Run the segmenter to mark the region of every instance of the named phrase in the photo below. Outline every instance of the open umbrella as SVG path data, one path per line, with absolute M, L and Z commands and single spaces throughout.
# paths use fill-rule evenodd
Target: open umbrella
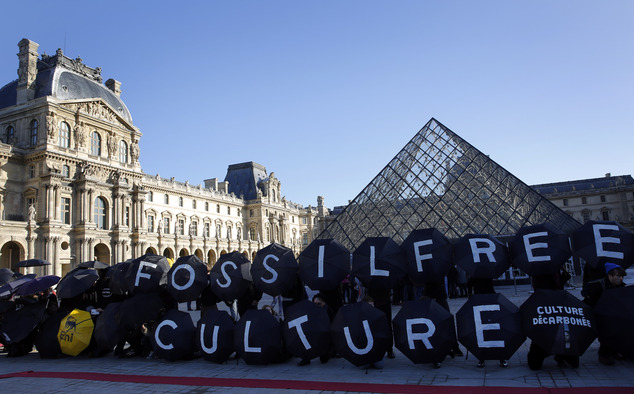
M 3 338 L 6 343 L 16 343 L 21 341 L 27 337 L 32 332 L 33 332 L 42 321 L 46 310 L 46 305 L 42 303 L 28 303 L 30 304 L 15 303 L 15 309 L 11 309 L 4 314 L 2 325 L 0 327 L 0 332 Z
M 18 262 L 15 267 L 35 267 L 40 266 L 51 265 L 51 263 L 45 260 L 39 259 L 29 259 Z
M 227 312 L 213 309 L 209 309 L 202 318 L 198 321 L 197 328 L 196 343 L 197 347 L 201 352 L 204 359 L 212 362 L 221 363 L 227 360 L 234 352 L 234 332 L 235 324 Z
M 317 239 L 310 243 L 301 253 L 299 257 L 299 275 L 303 282 L 309 287 L 314 290 L 327 291 L 338 289 L 342 281 L 350 272 L 350 253 L 344 246 L 334 239 Z
M 195 339 L 196 329 L 189 313 L 173 309 L 164 314 L 152 333 L 151 338 L 152 347 L 157 357 L 171 361 L 189 359 L 193 358 L 195 347 Z
M 112 350 L 118 344 L 124 333 L 122 327 L 119 326 L 117 317 L 121 304 L 122 303 L 117 302 L 108 304 L 104 310 L 99 315 L 96 320 L 93 336 L 94 337 L 97 348 L 101 350 Z
M 115 314 L 116 321 L 120 328 L 126 331 L 132 331 L 140 328 L 143 323 L 157 320 L 163 306 L 163 302 L 157 293 L 150 293 L 142 294 L 136 294 L 122 302 Z
M 27 283 L 31 280 L 36 277 L 36 274 L 28 274 L 22 276 L 17 279 L 11 281 L 1 286 L 0 287 L 0 299 L 5 298 L 11 297 L 19 287 Z
M 598 333 L 598 337 L 602 344 L 606 344 L 612 349 L 618 349 L 619 353 L 625 356 L 630 357 L 634 356 L 634 339 L 632 335 L 632 329 L 634 326 L 634 286 L 625 286 L 627 287 L 608 288 L 603 292 L 599 300 L 594 308 L 594 313 Z
M 199 297 L 203 289 L 208 286 L 209 282 L 208 277 L 207 266 L 195 255 L 179 257 L 167 272 L 167 290 L 173 298 L 180 302 L 194 301 Z
M 166 257 L 152 254 L 147 254 L 131 261 L 124 278 L 128 287 L 132 293 L 145 293 L 158 291 L 161 285 L 167 284 L 167 273 L 171 267 Z
M 631 265 L 634 258 L 634 234 L 625 228 L 617 222 L 607 221 L 588 221 L 581 226 L 572 234 L 573 248 L 573 255 L 578 258 L 582 258 L 593 268 L 600 268 L 606 262 L 610 262 L 615 263 L 626 269 Z
M 456 315 L 458 339 L 466 348 L 480 360 L 508 360 L 524 342 L 526 338 L 523 331 L 521 314 L 519 308 L 501 294 L 493 293 L 489 294 L 474 294 L 460 309 Z
M 126 276 L 131 266 L 131 262 L 122 262 L 114 265 L 107 269 L 106 273 L 107 283 L 112 295 L 121 295 L 125 296 L 131 293 L 132 289 L 127 283 Z
M 569 238 L 567 234 L 548 223 L 540 224 L 521 228 L 508 244 L 509 254 L 513 265 L 529 275 L 553 275 L 559 272 L 560 268 L 571 256 L 571 252 Z
M 274 243 L 258 251 L 251 267 L 251 273 L 253 281 L 257 289 L 272 296 L 277 296 L 292 290 L 297 280 L 298 264 L 292 250 L 276 243 Z
M 401 248 L 406 256 L 408 277 L 416 284 L 421 285 L 427 282 L 436 282 L 443 281 L 453 264 L 453 255 L 452 246 L 448 239 L 439 231 L 433 227 L 428 229 L 420 229 L 412 231 L 402 243 Z
M 94 328 L 94 324 L 90 313 L 79 309 L 75 309 L 60 321 L 58 335 L 58 339 L 62 353 L 72 356 L 76 356 L 89 346 L 92 336 Z
M 353 304 L 345 305 L 339 309 L 331 325 L 331 333 L 334 345 L 338 353 L 348 361 L 357 366 L 367 365 L 381 361 L 391 344 L 390 332 L 386 315 L 380 310 L 365 302 L 358 302 Z
M 20 296 L 26 296 L 36 294 L 41 292 L 53 286 L 59 282 L 60 278 L 59 276 L 51 275 L 45 275 L 47 276 L 36 277 L 25 283 L 18 288 L 17 289 L 14 294 Z
M 93 260 L 89 261 L 83 262 L 77 265 L 77 268 L 83 268 L 102 269 L 107 269 L 111 267 L 110 265 L 97 260 Z
M 454 262 L 470 276 L 476 278 L 480 278 L 493 279 L 497 278 L 509 268 L 510 263 L 506 246 L 494 237 L 486 234 L 468 234 L 460 239 L 454 246 Z
M 230 302 L 241 297 L 248 288 L 250 281 L 250 272 L 251 263 L 244 255 L 239 252 L 235 251 L 220 256 L 220 257 L 211 269 L 209 275 L 209 284 L 213 292 L 224 301 Z
M 391 289 L 400 283 L 404 278 L 406 274 L 406 264 L 400 246 L 389 237 L 371 237 L 365 239 L 353 253 L 352 274 L 356 277 L 368 288 L 387 289 Z
M 4 268 L 0 269 L 0 286 L 1 286 L 15 279 L 15 273 L 11 270 L 7 268 Z
M 591 308 L 580 300 L 565 290 L 554 290 L 536 289 L 534 293 L 524 302 L 520 308 L 525 334 L 549 354 L 577 356 L 581 356 L 594 340 L 597 334 Z
M 327 311 L 327 309 L 307 300 L 302 300 L 288 307 L 285 313 L 285 320 L 282 326 L 282 332 L 285 345 L 288 352 L 295 356 L 305 360 L 309 360 L 325 354 L 329 352 L 331 344 L 330 327 L 331 323 Z
M 38 331 L 35 341 L 35 346 L 41 358 L 57 358 L 63 355 L 59 343 L 57 339 L 61 321 L 66 317 L 68 313 L 62 310 L 60 310 L 49 317 L 43 322 Z
M 236 351 L 247 364 L 264 365 L 268 364 L 274 361 L 280 354 L 282 347 L 281 327 L 280 323 L 269 311 L 263 310 L 248 310 L 240 319 L 236 325 L 234 333 L 234 345 Z
M 57 286 L 56 292 L 59 299 L 66 299 L 75 297 L 89 290 L 96 283 L 99 278 L 99 274 L 96 270 L 87 268 L 73 270 L 66 275 L 65 275 Z
M 393 325 L 395 345 L 400 351 L 414 363 L 437 363 L 442 362 L 452 349 L 456 341 L 456 333 L 453 315 L 431 298 L 425 297 L 419 300 L 406 302 L 393 319 Z

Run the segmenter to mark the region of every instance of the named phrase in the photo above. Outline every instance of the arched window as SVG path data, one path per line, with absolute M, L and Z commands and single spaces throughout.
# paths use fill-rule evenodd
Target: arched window
M 94 130 L 91 134 L 91 154 L 96 156 L 100 156 L 101 154 L 101 137 L 99 133 L 95 131 Z
M 13 140 L 15 135 L 15 131 L 13 126 L 8 126 L 6 130 L 5 139 L 5 143 L 10 144 Z
M 30 126 L 30 136 L 29 143 L 31 147 L 35 146 L 37 144 L 38 136 L 38 123 L 35 119 L 31 121 Z
M 127 163 L 128 161 L 128 147 L 126 142 L 122 140 L 121 140 L 119 144 L 119 161 L 122 163 Z
M 106 204 L 105 200 L 101 197 L 96 197 L 94 205 L 94 220 L 98 229 L 106 229 Z
M 62 121 L 59 125 L 59 146 L 65 148 L 69 148 L 70 144 L 70 127 L 67 122 Z

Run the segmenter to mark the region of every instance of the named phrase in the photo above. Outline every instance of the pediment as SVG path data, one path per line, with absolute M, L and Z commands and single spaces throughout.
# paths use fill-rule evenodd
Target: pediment
M 117 113 L 117 111 L 102 99 L 98 98 L 96 99 L 91 99 L 70 101 L 66 101 L 62 104 L 60 106 L 74 112 L 78 112 L 83 115 L 95 118 L 127 129 L 136 130 L 134 126 Z

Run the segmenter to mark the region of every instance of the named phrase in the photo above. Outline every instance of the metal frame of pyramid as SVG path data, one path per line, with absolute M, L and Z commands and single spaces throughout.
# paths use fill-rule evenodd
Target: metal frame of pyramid
M 578 222 L 530 187 L 436 120 L 432 118 L 335 219 L 325 229 L 317 238 L 334 238 L 351 250 L 355 250 L 367 237 L 391 237 L 400 244 L 414 229 L 436 228 L 449 238 L 459 238 L 467 234 L 488 234 L 496 236 L 514 235 L 521 227 L 548 222 L 555 227 L 569 233 L 580 226 Z

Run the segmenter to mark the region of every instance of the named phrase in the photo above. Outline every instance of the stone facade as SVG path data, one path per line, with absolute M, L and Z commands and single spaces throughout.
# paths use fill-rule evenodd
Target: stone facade
M 24 39 L 19 44 L 18 79 L 0 89 L 0 267 L 14 268 L 17 262 L 29 258 L 44 258 L 53 264 L 38 272 L 61 276 L 81 262 L 95 259 L 112 264 L 151 252 L 173 258 L 194 254 L 211 266 L 221 254 L 237 250 L 252 259 L 256 251 L 274 241 L 289 246 L 297 255 L 323 228 L 323 218 L 329 214 L 320 196 L 317 207 L 303 207 L 281 197 L 281 182 L 258 163 L 242 163 L 238 165 L 262 175 L 255 186 L 256 193 L 250 197 L 237 193 L 230 181 L 206 180 L 204 186 L 146 174 L 139 163 L 139 141 L 142 136 L 121 98 L 121 83 L 112 79 L 102 84 L 101 69 L 86 67 L 81 58 L 69 59 L 59 49 L 54 56 L 37 55 L 37 43 Z

